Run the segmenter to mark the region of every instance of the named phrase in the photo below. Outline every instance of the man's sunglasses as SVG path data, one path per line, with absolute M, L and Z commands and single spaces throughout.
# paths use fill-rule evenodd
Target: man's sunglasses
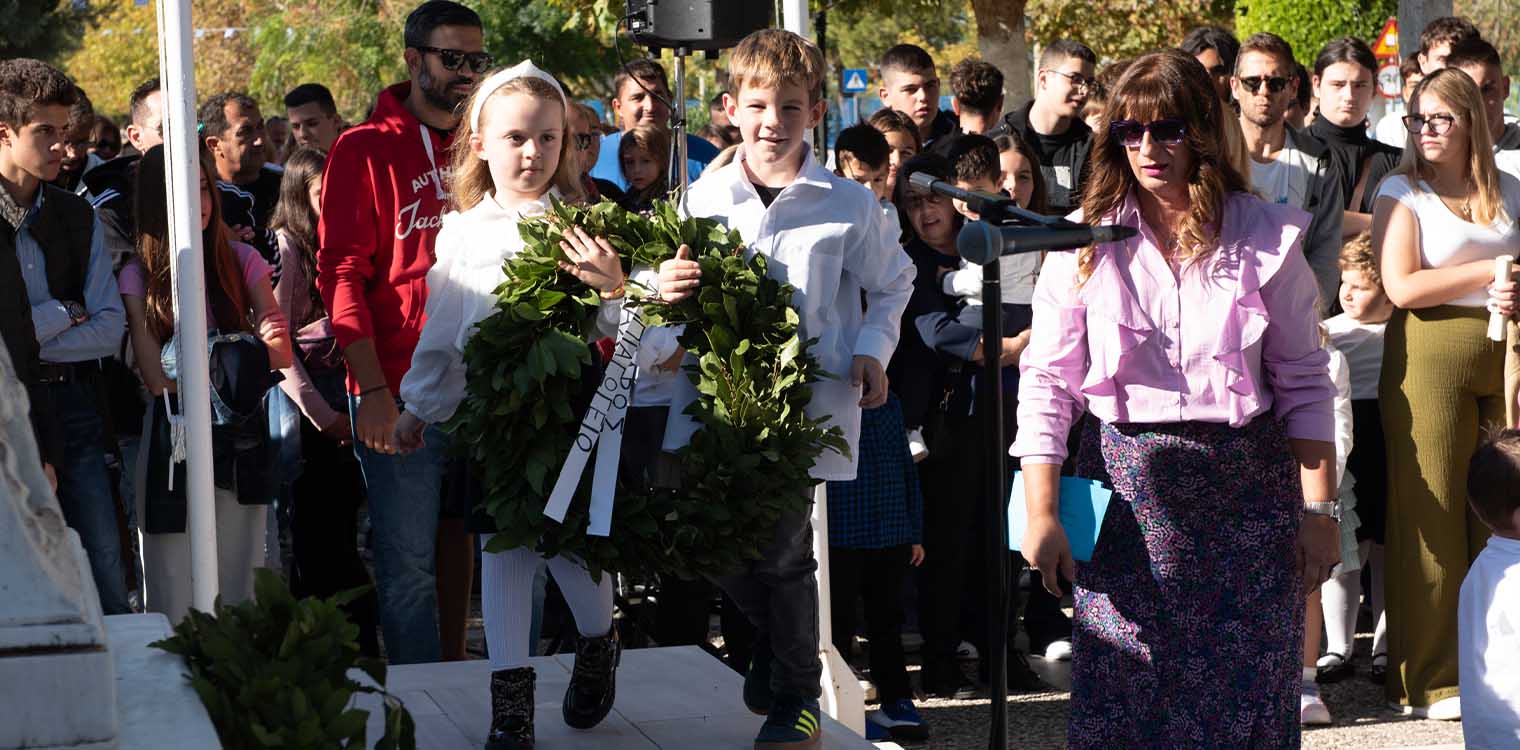
M 1252 76 L 1238 79 L 1242 86 L 1249 92 L 1256 93 L 1263 82 L 1265 82 L 1270 93 L 1274 94 L 1282 92 L 1288 84 L 1289 79 L 1284 77 L 1272 77 Z
M 1153 143 L 1170 146 L 1183 143 L 1186 133 L 1186 125 L 1181 119 L 1162 119 L 1146 123 L 1130 120 L 1118 120 L 1111 123 L 1109 130 L 1111 138 L 1126 148 L 1133 149 L 1140 147 L 1147 131 L 1150 135 Z
M 481 52 L 466 52 L 459 50 L 417 45 L 416 49 L 425 53 L 433 53 L 438 55 L 444 68 L 450 71 L 457 71 L 463 66 L 468 66 L 475 74 L 482 74 L 493 66 L 494 59 L 489 53 Z

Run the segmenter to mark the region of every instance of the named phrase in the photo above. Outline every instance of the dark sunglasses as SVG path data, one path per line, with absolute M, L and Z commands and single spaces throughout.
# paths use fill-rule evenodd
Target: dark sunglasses
M 1244 88 L 1248 91 L 1254 93 L 1258 91 L 1262 83 L 1265 82 L 1269 92 L 1274 94 L 1282 92 L 1288 86 L 1289 79 L 1284 77 L 1269 77 L 1253 76 L 1238 79 Z
M 1445 114 L 1437 114 L 1428 116 L 1418 115 L 1408 115 L 1403 117 L 1402 121 L 1409 133 L 1418 135 L 1425 131 L 1428 126 L 1437 135 L 1442 135 L 1449 131 L 1456 120 L 1455 115 Z
M 466 52 L 458 50 L 425 46 L 418 46 L 414 48 L 425 53 L 434 53 L 438 55 L 444 68 L 450 71 L 458 71 L 461 67 L 467 65 L 475 74 L 481 74 L 491 68 L 494 62 L 493 58 L 489 53 L 481 52 Z
M 593 142 L 594 135 L 589 133 L 578 133 L 573 135 L 574 143 L 577 149 L 582 151 L 591 149 Z
M 1110 137 L 1126 148 L 1139 148 L 1143 141 L 1144 136 L 1148 131 L 1153 142 L 1162 145 L 1175 145 L 1183 142 L 1186 134 L 1186 125 L 1181 119 L 1162 119 L 1143 124 L 1133 120 L 1119 120 L 1112 122 L 1109 129 Z

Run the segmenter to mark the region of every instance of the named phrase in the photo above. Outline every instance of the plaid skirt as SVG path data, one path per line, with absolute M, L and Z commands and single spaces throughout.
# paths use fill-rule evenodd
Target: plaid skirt
M 1085 451 L 1079 473 L 1094 477 L 1101 467 L 1115 489 L 1091 562 L 1077 564 L 1069 745 L 1074 750 L 1274 749 L 1299 747 L 1298 703 L 1304 608 L 1300 580 L 1295 570 L 1295 540 L 1302 513 L 1302 491 L 1297 466 L 1278 423 L 1266 415 L 1241 428 L 1198 422 L 1166 424 L 1104 424 L 1099 427 L 1102 467 L 1094 466 L 1092 451 Z

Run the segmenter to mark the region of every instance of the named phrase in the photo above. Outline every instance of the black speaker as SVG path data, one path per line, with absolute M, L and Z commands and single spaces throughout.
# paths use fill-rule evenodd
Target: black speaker
M 654 49 L 683 47 L 693 50 L 718 50 L 733 47 L 749 33 L 770 26 L 773 8 L 770 0 L 626 0 L 630 34 L 635 42 Z

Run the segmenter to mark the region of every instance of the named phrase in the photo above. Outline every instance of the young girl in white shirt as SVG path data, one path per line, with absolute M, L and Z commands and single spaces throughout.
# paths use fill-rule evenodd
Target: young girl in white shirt
M 495 290 L 506 278 L 501 266 L 525 247 L 517 225 L 524 218 L 545 214 L 552 196 L 568 202 L 583 198 L 566 125 L 567 102 L 556 79 L 526 61 L 485 80 L 475 91 L 454 142 L 452 195 L 457 210 L 446 215 L 436 242 L 437 261 L 428 274 L 427 321 L 399 393 L 406 406 L 395 427 L 397 443 L 405 452 L 419 447 L 425 425 L 449 420 L 466 394 L 466 372 L 463 350 L 476 325 L 494 312 Z M 491 664 L 492 721 L 487 750 L 515 750 L 534 746 L 534 671 L 528 664 L 533 579 L 543 558 L 532 548 L 522 547 L 499 553 L 483 551 L 493 536 L 482 533 L 482 608 Z M 574 615 L 579 633 L 575 669 L 562 706 L 565 722 L 584 730 L 602 721 L 612 706 L 620 646 L 612 626 L 613 594 L 610 574 L 593 579 L 580 561 L 560 556 L 546 561 Z M 601 326 L 610 336 L 615 330 L 624 279 L 618 255 L 605 240 L 589 238 L 577 228 L 562 246 L 572 262 L 563 268 L 603 293 Z

